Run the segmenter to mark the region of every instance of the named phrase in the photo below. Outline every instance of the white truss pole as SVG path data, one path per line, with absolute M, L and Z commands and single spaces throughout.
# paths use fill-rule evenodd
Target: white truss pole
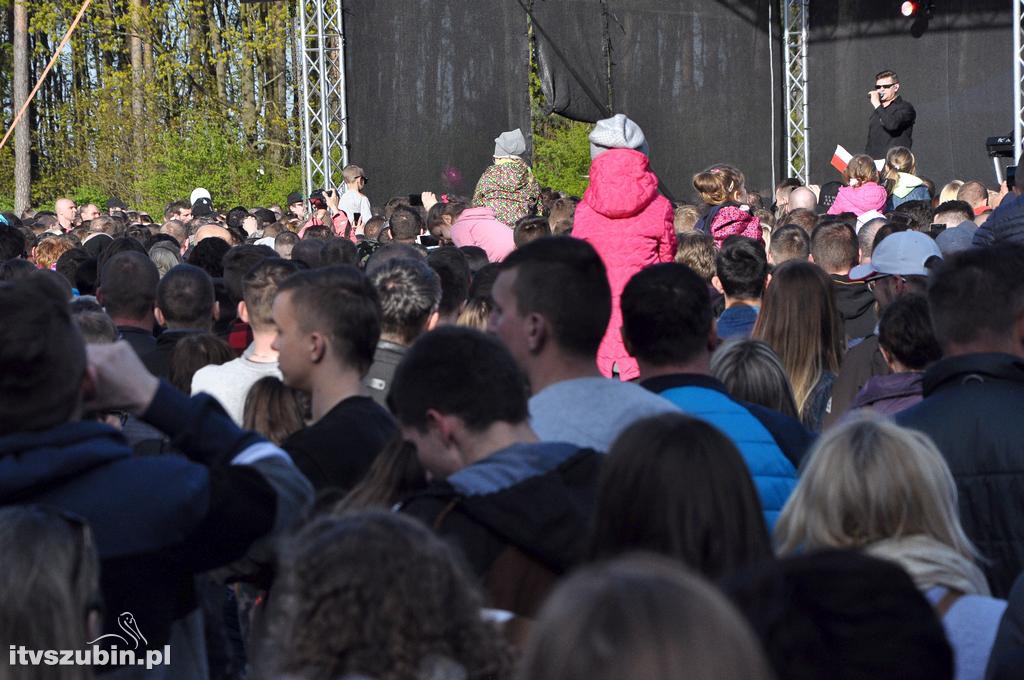
M 347 103 L 346 99 L 343 16 L 343 0 L 299 0 L 299 51 L 302 62 L 302 142 L 305 189 L 307 197 L 316 188 L 334 186 L 335 177 L 348 162 Z
M 809 176 L 808 91 L 808 74 L 807 51 L 809 0 L 780 0 L 783 4 L 786 114 L 787 146 L 787 171 L 789 176 L 799 178 L 806 184 Z
M 1014 145 L 1013 163 L 1017 163 L 1021 154 L 1022 134 L 1024 127 L 1024 110 L 1022 110 L 1022 61 L 1024 57 L 1022 53 L 1022 33 L 1024 29 L 1022 25 L 1022 6 L 1024 6 L 1024 0 L 1013 0 L 1013 47 L 1014 51 L 1013 66 L 1014 87 L 1013 91 L 1014 99 L 1014 127 L 1013 131 Z

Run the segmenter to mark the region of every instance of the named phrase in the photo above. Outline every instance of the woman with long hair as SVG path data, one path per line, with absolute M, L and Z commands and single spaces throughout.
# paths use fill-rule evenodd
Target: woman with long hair
M 746 464 L 733 442 L 709 423 L 678 413 L 639 420 L 624 431 L 612 445 L 603 466 L 591 541 L 591 555 L 599 560 L 638 550 L 663 554 L 714 580 L 752 563 L 772 557 L 762 506 Z
M 841 317 L 835 303 L 831 279 L 822 269 L 808 262 L 793 260 L 785 263 L 776 270 L 763 298 L 762 307 L 752 334 L 753 338 L 765 341 L 776 353 L 791 384 L 801 421 L 812 431 L 820 431 L 830 401 L 832 385 L 840 366 L 844 342 L 844 335 Z
M 980 556 L 960 525 L 955 481 L 942 455 L 926 435 L 898 426 L 878 416 L 863 413 L 853 421 L 830 430 L 818 441 L 804 468 L 800 483 L 782 511 L 774 536 L 780 555 L 831 548 L 860 549 L 874 556 L 900 564 L 940 614 L 956 654 L 957 678 L 983 678 L 985 667 L 1006 602 L 989 597 L 989 585 L 976 563 Z
M 931 197 L 926 182 L 917 176 L 916 160 L 912 152 L 907 147 L 893 147 L 887 152 L 884 166 L 882 172 L 882 183 L 889 196 L 885 212 L 889 211 L 906 202 L 921 200 L 930 201 Z

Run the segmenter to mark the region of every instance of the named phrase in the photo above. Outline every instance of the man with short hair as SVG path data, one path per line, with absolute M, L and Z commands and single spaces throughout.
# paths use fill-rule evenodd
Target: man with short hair
M 877 324 L 877 316 L 875 310 L 875 299 L 868 285 L 862 281 L 851 281 L 849 274 L 851 269 L 859 263 L 860 250 L 856 233 L 852 227 L 840 221 L 828 221 L 817 226 L 811 236 L 811 260 L 831 276 L 836 305 L 843 319 L 847 346 L 853 346 L 863 338 L 873 333 Z
M 192 204 L 187 200 L 176 200 L 169 203 L 165 209 L 164 214 L 164 221 L 168 222 L 173 220 L 177 220 L 183 224 L 188 222 L 192 217 Z
M 245 275 L 242 281 L 242 301 L 238 303 L 238 317 L 252 328 L 253 341 L 240 357 L 221 365 L 209 365 L 198 370 L 192 380 L 192 394 L 204 392 L 214 397 L 238 425 L 243 422 L 245 401 L 251 386 L 261 378 L 267 376 L 282 377 L 278 365 L 278 354 L 272 346 L 276 333 L 272 313 L 273 302 L 280 284 L 299 269 L 294 263 L 278 258 L 268 258 L 258 264 Z
M 762 297 L 769 275 L 769 267 L 763 245 L 748 238 L 740 236 L 731 236 L 725 240 L 716 256 L 716 274 L 712 279 L 712 286 L 725 298 L 725 309 L 719 317 L 717 324 L 718 337 L 725 340 L 749 337 L 757 320 Z
M 860 257 L 860 264 L 864 264 L 870 261 L 873 251 L 874 243 L 878 233 L 889 222 L 883 217 L 871 219 L 864 223 L 857 232 L 858 246 Z
M 419 336 L 435 327 L 439 317 L 438 310 L 442 295 L 440 278 L 421 258 L 413 259 L 405 258 L 391 259 L 375 267 L 372 255 L 366 271 L 379 296 L 382 310 L 380 339 L 377 344 L 373 361 L 364 381 L 372 398 L 382 406 L 387 407 L 387 396 L 391 388 L 395 371 L 407 349 Z
M 121 338 L 127 341 L 140 358 L 154 350 L 157 342 L 153 330 L 156 323 L 154 307 L 160 278 L 158 269 L 150 258 L 138 252 L 126 251 L 117 254 L 107 260 L 102 269 L 96 294 L 97 299 L 114 322 Z
M 73 533 L 92 542 L 74 549 L 80 561 L 94 547 L 100 560 L 103 622 L 97 631 L 115 632 L 126 611 L 136 621 L 150 650 L 169 646 L 174 665 L 155 677 L 206 677 L 207 663 L 202 614 L 195 586 L 197 576 L 248 557 L 254 544 L 271 545 L 302 519 L 312 501 L 312 488 L 283 451 L 263 438 L 235 427 L 208 396 L 189 398 L 149 374 L 131 348 L 124 342 L 86 347 L 71 319 L 64 294 L 43 280 L 24 280 L 0 284 L 0 434 L 0 506 L 30 505 L 70 523 Z M 132 413 L 172 438 L 182 455 L 137 457 L 120 433 L 97 421 L 115 411 Z M 68 595 L 85 573 L 66 571 L 60 584 Z M 97 607 L 93 603 L 74 613 L 75 626 L 84 626 Z M 131 643 L 110 635 L 100 642 L 105 651 Z
M 992 211 L 992 207 L 990 206 L 988 190 L 982 182 L 974 180 L 963 183 L 957 193 L 957 201 L 961 201 L 967 203 L 970 207 L 972 211 L 972 215 L 971 219 L 976 221 L 979 226 L 984 222 L 985 216 Z
M 242 356 L 253 342 L 253 331 L 248 323 L 240 318 L 238 312 L 244 299 L 244 281 L 247 274 L 266 259 L 278 257 L 271 247 L 246 244 L 231 248 L 222 258 L 224 289 L 227 295 L 224 301 L 230 308 L 226 310 L 221 308 L 217 325 L 226 331 L 225 340 L 238 357 Z
M 342 169 L 342 175 L 347 189 L 341 194 L 338 204 L 338 208 L 346 213 L 349 223 L 358 231 L 373 215 L 371 204 L 367 196 L 362 193 L 368 180 L 362 168 L 357 165 L 351 164 Z M 359 220 L 355 219 L 358 214 Z
M 772 233 L 767 256 L 769 264 L 777 266 L 794 259 L 807 261 L 810 251 L 810 240 L 806 230 L 795 224 L 785 224 Z
M 806 210 L 812 213 L 816 213 L 817 209 L 817 198 L 812 190 L 807 187 L 803 186 L 794 188 L 789 196 L 787 211 L 792 212 L 798 210 Z
M 850 275 L 852 279 L 869 282 L 875 298 L 876 315 L 880 315 L 891 302 L 904 295 L 924 292 L 929 270 L 942 255 L 935 241 L 926 234 L 914 231 L 896 232 L 884 238 L 873 253 L 870 262 L 854 268 Z M 832 408 L 826 416 L 825 426 L 828 427 L 837 422 L 850 408 L 859 392 L 872 377 L 889 375 L 891 371 L 880 349 L 876 330 L 846 353 L 832 389 Z
M 182 256 L 186 252 L 188 245 L 188 235 L 185 223 L 175 219 L 172 219 L 161 226 L 159 233 L 169 235 L 179 244 L 179 252 Z
M 1015 244 L 1004 244 L 997 248 L 977 248 L 954 254 L 935 271 L 928 284 L 928 300 L 933 326 L 944 357 L 924 372 L 924 401 L 896 416 L 898 424 L 924 432 L 942 453 L 957 484 L 960 516 L 964 530 L 985 560 L 978 565 L 985 571 L 994 597 L 1005 598 L 1016 576 L 1024 569 L 1024 469 L 1024 342 L 1024 249 Z
M 374 351 L 380 336 L 381 309 L 377 294 L 369 280 L 354 267 L 334 266 L 295 274 L 280 284 L 273 305 L 273 318 L 277 333 L 271 347 L 278 352 L 279 367 L 286 384 L 311 395 L 312 424 L 290 436 L 283 445 L 317 490 L 344 494 L 363 478 L 378 454 L 398 431 L 388 412 L 364 394 L 363 379 L 373 361 Z
M 643 269 L 632 277 L 625 287 L 621 301 L 623 316 L 622 334 L 627 350 L 639 362 L 641 386 L 664 397 L 684 411 L 713 424 L 734 441 L 745 460 L 758 490 L 767 523 L 771 527 L 796 484 L 798 466 L 811 441 L 809 433 L 796 421 L 770 409 L 740 402 L 729 396 L 725 386 L 711 375 L 710 365 L 712 350 L 718 343 L 707 286 L 699 275 L 683 264 L 665 263 Z
M 913 106 L 899 95 L 900 85 L 897 74 L 891 70 L 883 70 L 876 75 L 874 88 L 869 91 L 869 98 L 873 111 L 869 120 L 869 127 L 865 153 L 875 160 L 885 159 L 888 149 L 898 146 L 912 148 L 912 135 L 917 113 Z
M 69 198 L 60 198 L 55 203 L 55 212 L 59 228 L 62 233 L 70 232 L 75 226 L 75 220 L 77 216 L 77 207 L 75 201 Z
M 971 205 L 966 201 L 958 199 L 944 202 L 936 207 L 933 214 L 932 223 L 945 225 L 948 228 L 954 228 L 966 221 L 973 221 L 975 215 Z
M 186 335 L 210 332 L 217 314 L 217 303 L 215 298 L 213 281 L 203 269 L 187 264 L 181 264 L 174 267 L 160 280 L 156 290 L 156 302 L 154 313 L 157 323 L 165 329 L 157 339 L 155 347 L 141 357 L 148 370 L 159 378 L 169 378 L 170 362 L 176 343 Z
M 488 328 L 502 339 L 527 375 L 533 394 L 529 402 L 531 425 L 542 441 L 563 441 L 605 452 L 624 429 L 640 418 L 679 410 L 671 403 L 631 383 L 603 377 L 597 367 L 597 353 L 611 316 L 611 293 L 603 261 L 591 245 L 576 238 L 541 238 L 513 252 L 503 263 L 491 292 L 494 305 Z
M 441 247 L 430 252 L 427 257 L 427 264 L 439 275 L 442 291 L 442 295 L 438 310 L 439 314 L 438 325 L 455 324 L 467 302 L 471 280 L 471 274 L 467 258 L 460 249 L 452 247 Z
M 401 503 L 401 511 L 422 520 L 460 550 L 488 593 L 488 606 L 532 618 L 556 580 L 584 560 L 589 523 L 595 504 L 602 454 L 570 443 L 540 442 L 530 427 L 526 388 L 515 360 L 498 340 L 470 328 L 446 327 L 425 334 L 410 348 L 397 371 L 389 402 L 400 424 L 404 438 L 414 444 L 420 461 L 433 480 L 428 487 Z
M 424 226 L 424 221 L 417 211 L 411 208 L 399 207 L 395 209 L 389 220 L 390 231 L 393 239 L 396 243 L 411 244 L 415 243 L 418 236 L 422 233 Z
M 80 209 L 80 218 L 83 223 L 91 221 L 100 216 L 100 210 L 98 206 L 92 203 L 90 203 Z
M 274 248 L 278 255 L 285 259 L 291 259 L 293 250 L 295 246 L 299 241 L 298 237 L 294 232 L 288 231 L 283 231 L 274 239 Z

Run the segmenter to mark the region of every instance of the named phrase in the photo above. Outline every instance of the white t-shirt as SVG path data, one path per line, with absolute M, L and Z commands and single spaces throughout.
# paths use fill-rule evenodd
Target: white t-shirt
M 351 225 L 355 227 L 355 213 L 359 213 L 361 221 L 364 224 L 373 216 L 371 204 L 366 196 L 354 190 L 348 189 L 340 196 L 339 203 L 339 209 L 345 212 Z

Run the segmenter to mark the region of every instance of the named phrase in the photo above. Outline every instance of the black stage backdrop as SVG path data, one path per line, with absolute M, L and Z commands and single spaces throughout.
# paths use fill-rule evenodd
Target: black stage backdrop
M 811 172 L 816 181 L 838 179 L 838 173 L 828 165 L 836 144 L 842 144 L 852 153 L 864 152 L 870 108 L 867 95 L 876 72 L 889 67 L 897 72 L 901 81 L 901 95 L 915 106 L 917 113 L 913 146 L 919 173 L 941 185 L 952 179 L 979 179 L 991 184 L 995 181 L 991 162 L 985 152 L 985 137 L 1012 132 L 1012 21 L 1010 4 L 1002 0 L 945 0 L 935 2 L 935 12 L 927 25 L 897 15 L 897 2 L 890 0 L 863 0 L 859 2 L 811 2 L 811 43 L 809 48 Z
M 752 188 L 768 188 L 773 181 L 772 164 L 784 156 L 781 43 L 777 29 L 781 24 L 775 0 L 689 0 L 682 2 L 659 0 L 535 0 L 532 11 L 536 20 L 540 71 L 543 85 L 555 112 L 578 120 L 593 121 L 606 115 L 602 108 L 610 102 L 615 113 L 625 113 L 640 125 L 648 139 L 653 168 L 673 198 L 684 199 L 693 195 L 691 176 L 715 162 L 729 162 L 743 169 Z M 769 40 L 769 10 L 775 11 L 773 39 Z M 605 46 L 611 47 L 610 80 Z M 572 60 L 573 74 L 560 55 Z M 775 116 L 771 106 L 775 92 Z
M 529 60 L 526 16 L 515 0 L 479 0 L 451 2 L 436 0 L 345 0 L 345 20 L 350 161 L 362 166 L 371 180 L 366 190 L 376 206 L 382 206 L 391 196 L 428 190 L 468 195 L 491 160 L 496 136 L 506 130 L 521 127 L 529 140 L 530 112 L 528 89 Z

